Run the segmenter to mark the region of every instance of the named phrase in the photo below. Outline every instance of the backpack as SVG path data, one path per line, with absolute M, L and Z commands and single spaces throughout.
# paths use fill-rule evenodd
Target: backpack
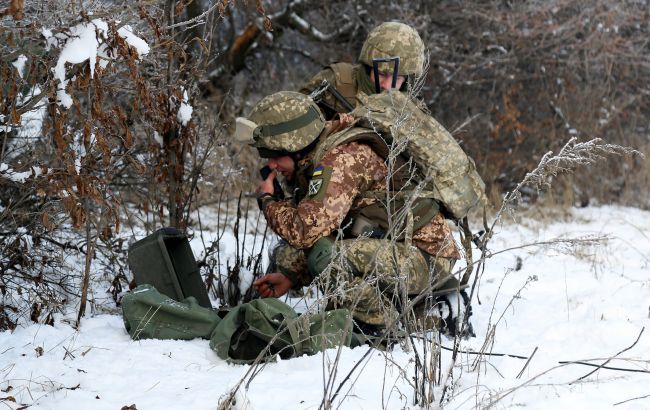
M 402 190 L 401 194 L 414 194 L 418 198 L 431 198 L 439 205 L 442 212 L 450 219 L 459 220 L 465 217 L 471 209 L 486 206 L 485 185 L 478 173 L 474 162 L 463 150 L 449 132 L 433 118 L 422 111 L 408 96 L 401 92 L 386 91 L 379 94 L 365 95 L 360 93 L 357 97 L 363 103 L 350 113 L 355 118 L 354 126 L 327 137 L 316 149 L 314 163 L 318 162 L 324 154 L 338 145 L 356 141 L 368 144 L 379 155 L 388 160 L 399 156 L 402 160 L 402 169 L 415 165 L 415 180 L 421 185 L 415 190 Z

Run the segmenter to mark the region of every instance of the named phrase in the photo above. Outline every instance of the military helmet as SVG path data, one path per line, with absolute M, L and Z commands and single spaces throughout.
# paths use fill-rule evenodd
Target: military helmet
M 359 61 L 371 67 L 373 66 L 373 59 L 384 59 L 390 57 L 400 57 L 398 75 L 406 76 L 411 75 L 419 76 L 423 74 L 425 57 L 425 49 L 423 41 L 415 29 L 405 24 L 396 22 L 386 22 L 381 24 L 372 30 L 364 43 L 359 57 Z M 379 64 L 379 73 L 392 73 L 394 68 L 393 63 L 383 62 Z
M 253 146 L 257 148 L 261 157 L 266 158 L 284 155 L 297 152 L 307 147 L 318 138 L 325 125 L 325 119 L 318 107 L 309 96 L 297 92 L 283 91 L 267 96 L 257 103 L 248 117 L 256 126 L 253 131 Z

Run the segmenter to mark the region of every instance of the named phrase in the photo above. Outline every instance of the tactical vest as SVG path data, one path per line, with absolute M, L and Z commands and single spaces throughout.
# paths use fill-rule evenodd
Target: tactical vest
M 375 238 L 393 238 L 397 240 L 403 240 L 408 238 L 416 231 L 431 221 L 440 209 L 434 198 L 418 197 L 412 195 L 415 187 L 408 168 L 408 159 L 401 155 L 390 159 L 390 149 L 385 140 L 377 133 L 367 128 L 357 127 L 352 127 L 330 135 L 320 141 L 314 152 L 312 164 L 318 164 L 324 155 L 339 145 L 355 142 L 367 145 L 387 163 L 391 177 L 388 181 L 389 186 L 387 190 L 375 191 L 368 191 L 361 193 L 361 197 L 376 199 L 374 203 L 368 206 L 351 211 L 341 225 L 347 227 L 343 232 L 348 236 L 356 237 L 363 234 Z

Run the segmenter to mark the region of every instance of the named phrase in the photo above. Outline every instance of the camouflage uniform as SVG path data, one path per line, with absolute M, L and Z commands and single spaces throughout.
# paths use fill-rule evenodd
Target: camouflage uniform
M 344 306 L 351 310 L 356 320 L 375 325 L 383 325 L 395 321 L 405 297 L 431 291 L 447 281 L 452 267 L 459 255 L 444 217 L 440 214 L 412 234 L 412 244 L 382 239 L 349 236 L 343 228 L 350 215 L 379 201 L 363 194 L 369 191 L 385 191 L 388 169 L 384 159 L 364 143 L 352 142 L 336 146 L 325 153 L 316 164 L 311 162 L 315 149 L 297 164 L 296 183 L 297 198 L 280 201 L 268 195 L 261 198 L 260 206 L 270 227 L 289 244 L 275 249 L 275 258 L 279 269 L 298 287 L 308 284 L 317 276 L 321 288 L 329 295 L 330 306 Z M 293 93 L 278 93 L 258 104 L 249 118 L 256 123 L 266 121 L 276 125 L 279 121 L 266 119 L 285 109 L 292 112 L 306 111 L 304 107 L 288 107 L 295 102 L 282 98 Z M 292 135 L 279 135 L 264 137 L 263 130 L 257 132 L 256 146 L 262 155 L 270 154 L 266 150 L 298 151 L 308 146 L 310 142 Z M 322 262 L 313 250 L 315 244 L 331 243 L 331 254 Z M 326 127 L 320 135 L 319 145 L 327 141 L 329 131 Z M 300 122 L 300 114 L 289 121 Z
M 425 49 L 424 44 L 418 34 L 413 28 L 401 23 L 389 22 L 380 25 L 371 31 L 365 42 L 358 58 L 359 64 L 339 63 L 330 65 L 313 77 L 299 89 L 301 93 L 315 95 L 325 79 L 329 83 L 355 108 L 365 105 L 363 97 L 376 93 L 376 86 L 370 79 L 369 75 L 374 59 L 400 56 L 398 75 L 405 76 L 406 80 L 399 90 L 406 93 L 410 85 L 415 83 L 415 78 L 423 76 L 425 61 Z M 332 93 L 327 90 L 314 97 L 327 119 L 336 118 L 336 114 L 344 113 L 350 111 Z M 436 255 L 436 250 L 432 248 L 427 249 L 427 244 L 442 243 L 446 241 L 443 230 L 430 230 L 426 225 L 417 234 L 418 240 L 413 242 L 431 255 Z M 450 272 L 454 264 L 447 263 L 456 259 L 427 256 L 431 259 L 430 266 L 435 266 L 435 273 Z M 380 74 L 392 74 L 395 66 L 391 63 L 378 62 L 377 67 Z M 456 280 L 451 280 L 440 287 L 442 289 L 460 289 L 464 288 Z M 444 225 L 441 216 L 437 215 L 432 222 Z M 415 117 L 429 115 L 418 108 Z M 467 303 L 467 297 L 463 290 L 461 295 Z M 421 239 L 427 232 L 428 236 L 426 240 Z
M 453 265 L 459 255 L 448 226 L 442 215 L 438 214 L 433 220 L 413 234 L 413 247 L 387 240 L 363 238 L 345 239 L 336 242 L 336 254 L 343 255 L 343 261 L 322 270 L 330 274 L 325 278 L 320 278 L 322 286 L 329 290 L 345 288 L 334 303 L 351 309 L 355 318 L 369 324 L 380 325 L 395 319 L 397 314 L 392 298 L 396 296 L 400 284 L 405 285 L 406 294 L 413 296 L 432 288 L 447 287 L 446 281 Z M 312 168 L 310 180 L 311 192 L 307 186 L 307 196 L 295 205 L 292 200 L 276 201 L 271 198 L 265 198 L 262 203 L 263 212 L 270 228 L 290 245 L 278 247 L 274 256 L 280 271 L 292 280 L 297 287 L 308 285 L 314 277 L 321 273 L 309 269 L 307 257 L 315 243 L 323 238 L 336 236 L 348 214 L 371 204 L 376 200 L 363 197 L 364 191 L 385 189 L 387 168 L 382 158 L 366 145 L 353 142 L 336 147 L 325 155 L 319 163 L 312 167 L 303 165 L 303 170 Z M 348 237 L 342 232 L 343 239 Z
M 369 95 L 375 93 L 375 86 L 370 80 L 368 71 L 373 65 L 373 59 L 378 58 L 400 56 L 399 74 L 409 79 L 402 88 L 404 92 L 415 77 L 419 77 L 424 73 L 425 53 L 424 45 L 416 30 L 405 24 L 394 22 L 387 22 L 381 24 L 370 32 L 361 50 L 358 64 L 342 63 L 331 64 L 307 81 L 299 90 L 302 94 L 310 94 L 320 86 L 325 79 L 331 84 L 355 107 L 361 104 L 357 94 L 361 93 Z M 321 94 L 322 100 L 321 108 L 328 107 L 324 110 L 327 118 L 331 119 L 336 112 L 340 113 L 348 111 L 329 91 Z M 393 63 L 378 63 L 378 71 L 383 74 L 392 74 L 394 67 Z

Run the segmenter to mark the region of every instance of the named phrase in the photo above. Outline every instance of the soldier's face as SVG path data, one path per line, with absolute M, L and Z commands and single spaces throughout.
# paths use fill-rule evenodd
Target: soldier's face
M 270 168 L 282 174 L 287 180 L 291 180 L 294 174 L 295 168 L 295 163 L 293 159 L 289 156 L 282 156 L 280 157 L 272 158 L 268 159 L 267 163 Z
M 385 74 L 379 73 L 379 81 L 380 87 L 382 91 L 391 89 L 392 81 L 392 74 Z M 405 80 L 405 76 L 397 76 L 396 89 L 400 89 Z M 373 84 L 375 80 L 373 69 L 370 72 L 370 79 Z

